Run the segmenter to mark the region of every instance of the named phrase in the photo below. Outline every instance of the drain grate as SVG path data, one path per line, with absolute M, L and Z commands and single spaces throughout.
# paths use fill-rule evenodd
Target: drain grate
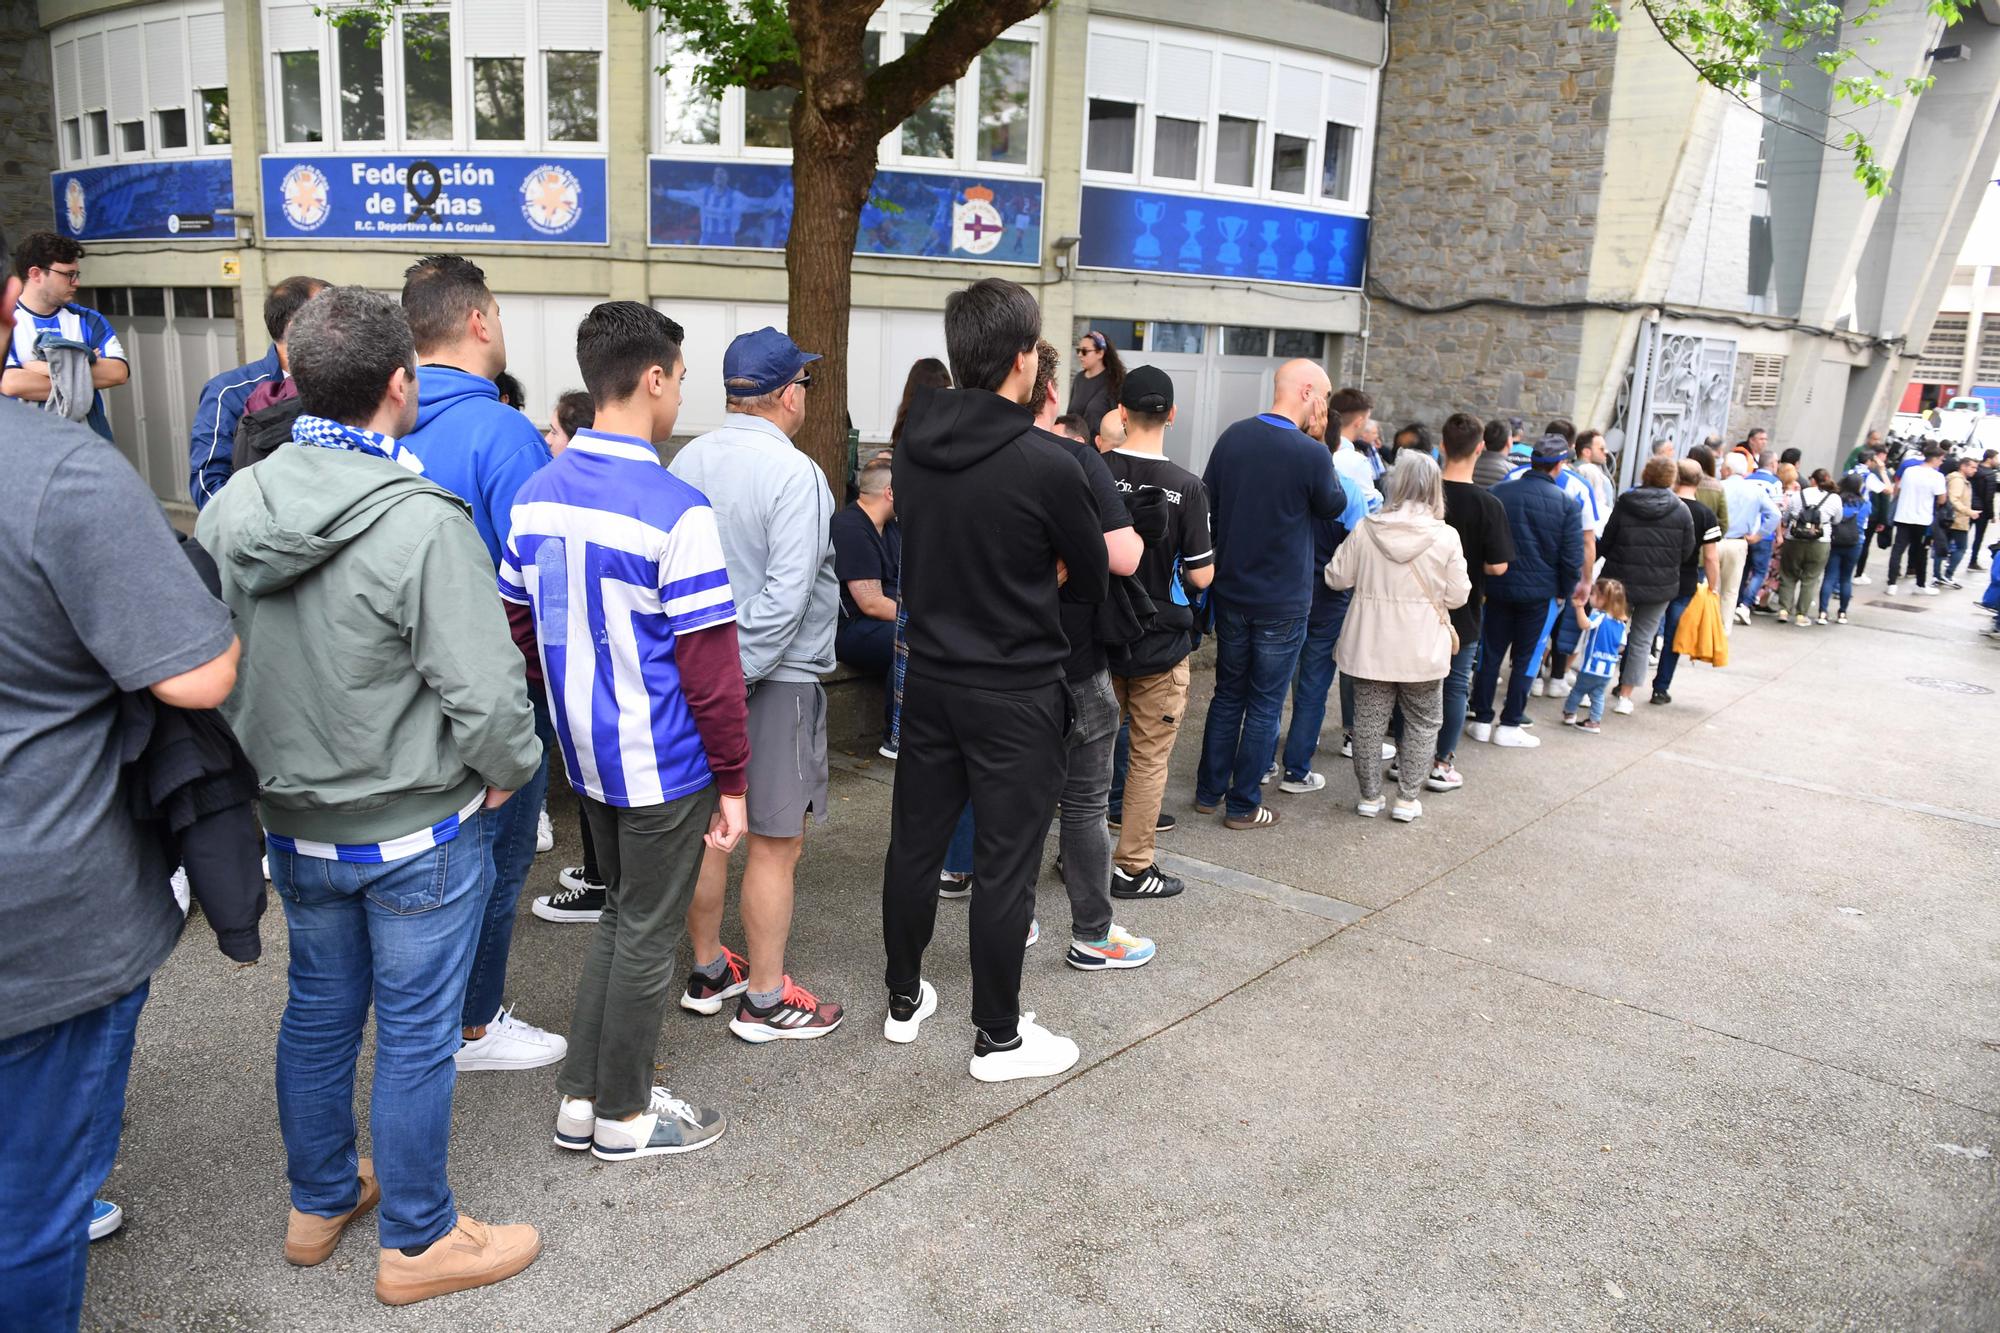
M 1919 613 L 1926 609 L 1909 601 L 1887 598 L 1877 598 L 1866 603 L 1871 607 L 1910 613 Z
M 1908 682 L 1923 688 L 1968 695 L 1990 695 L 1995 692 L 1988 687 L 1964 681 L 1924 676 L 1905 677 Z

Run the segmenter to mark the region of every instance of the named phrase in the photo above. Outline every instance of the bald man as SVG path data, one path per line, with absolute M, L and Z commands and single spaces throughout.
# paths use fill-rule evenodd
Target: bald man
M 1284 698 L 1305 640 L 1315 578 L 1313 520 L 1339 519 L 1348 504 L 1327 446 L 1307 436 L 1304 427 L 1324 421 L 1331 383 L 1320 364 L 1302 359 L 1286 362 L 1275 374 L 1271 409 L 1227 428 L 1216 443 L 1203 476 L 1210 498 L 1217 570 L 1210 590 L 1217 647 L 1216 684 L 1205 725 L 1195 799 L 1195 810 L 1209 814 L 1226 803 L 1224 826 L 1236 830 L 1268 829 L 1278 822 L 1277 813 L 1262 805 L 1260 779 L 1272 762 Z

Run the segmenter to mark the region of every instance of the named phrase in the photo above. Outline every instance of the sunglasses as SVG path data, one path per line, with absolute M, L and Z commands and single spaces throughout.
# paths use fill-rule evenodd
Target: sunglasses
M 812 373 L 808 371 L 801 374 L 800 378 L 789 383 L 802 388 L 810 388 L 813 382 Z

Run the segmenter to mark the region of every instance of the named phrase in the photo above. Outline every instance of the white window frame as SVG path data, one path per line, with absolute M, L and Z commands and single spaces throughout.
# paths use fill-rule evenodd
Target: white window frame
M 1094 97 L 1087 73 L 1080 153 L 1083 183 L 1130 186 L 1222 198 L 1250 199 L 1280 205 L 1366 215 L 1372 186 L 1366 164 L 1371 160 L 1378 74 L 1374 67 L 1301 50 L 1202 33 L 1199 44 L 1211 53 L 1207 102 L 1197 179 L 1162 176 L 1154 171 L 1158 118 L 1173 113 L 1160 110 L 1160 49 L 1162 44 L 1189 45 L 1189 34 L 1184 30 L 1132 21 L 1091 16 L 1089 35 L 1140 41 L 1148 46 L 1144 100 L 1138 104 L 1133 169 L 1125 173 L 1089 167 L 1089 101 L 1101 100 L 1130 105 L 1124 97 Z M 1253 183 L 1246 187 L 1217 181 L 1215 173 L 1222 117 L 1251 118 L 1244 107 L 1224 111 L 1224 59 L 1231 56 L 1266 63 L 1270 68 L 1265 108 L 1259 117 L 1253 164 Z M 1320 75 L 1320 103 L 1306 136 L 1278 126 L 1283 66 Z M 1322 192 L 1327 123 L 1352 125 L 1355 144 L 1347 198 Z M 1271 188 L 1271 156 L 1278 133 L 1307 139 L 1306 189 L 1298 193 Z M 1365 115 L 1359 125 L 1338 106 L 1333 87 L 1335 77 L 1364 85 Z M 1295 112 L 1286 121 L 1304 118 Z
M 882 169 L 984 174 L 1032 179 L 1042 175 L 1042 131 L 1047 113 L 1045 22 L 1039 15 L 1012 26 L 996 39 L 1024 42 L 1030 47 L 1030 64 L 1027 136 L 1029 145 L 1026 163 L 991 161 L 978 157 L 978 95 L 984 60 L 976 57 L 955 85 L 954 155 L 949 158 L 924 157 L 902 152 L 900 123 L 878 145 L 878 166 Z M 666 117 L 666 75 L 655 75 L 651 134 L 657 155 L 713 158 L 719 161 L 790 162 L 792 150 L 757 147 L 745 143 L 745 91 L 739 87 L 727 88 L 719 102 L 717 143 L 691 145 L 669 138 Z M 869 21 L 868 31 L 881 35 L 881 63 L 886 64 L 902 56 L 906 36 L 913 38 L 924 30 L 935 10 L 929 0 L 885 0 Z M 668 36 L 656 35 L 652 64 L 657 69 L 666 66 L 670 53 Z
M 72 115 L 64 116 L 61 95 L 56 96 L 53 116 L 57 159 L 63 171 L 133 162 L 229 157 L 230 145 L 208 145 L 202 132 L 201 98 L 193 75 L 194 57 L 187 21 L 192 17 L 223 14 L 222 0 L 161 0 L 151 4 L 115 10 L 59 24 L 47 34 L 57 92 L 67 83 Z M 172 21 L 176 26 L 184 88 L 153 88 L 146 47 L 147 26 Z M 114 83 L 138 83 L 137 101 L 145 134 L 145 148 L 128 151 L 121 145 L 120 120 L 109 101 Z M 97 49 L 104 68 L 106 100 L 87 104 L 83 98 L 80 38 L 97 37 Z M 132 69 L 113 68 L 110 32 L 114 30 L 137 27 L 140 57 Z M 187 146 L 168 149 L 159 148 L 158 113 L 181 110 L 187 127 Z M 95 153 L 89 124 L 92 112 L 104 112 L 108 127 L 107 152 Z M 68 125 L 76 123 L 80 153 L 69 152 Z
M 381 46 L 384 138 L 349 138 L 340 123 L 338 36 L 329 17 L 315 22 L 316 47 L 271 42 L 268 18 L 265 27 L 266 112 L 271 152 L 372 152 L 415 153 L 540 152 L 595 156 L 608 152 L 608 33 L 596 47 L 567 40 L 552 46 L 544 38 L 539 4 L 524 5 L 525 25 L 518 57 L 474 50 L 464 35 L 466 9 L 484 0 L 415 0 L 386 17 Z M 404 21 L 407 15 L 443 12 L 448 18 L 450 52 L 435 58 L 447 61 L 452 97 L 452 135 L 444 139 L 418 139 L 406 135 L 407 101 Z M 548 136 L 547 59 L 551 53 L 588 52 L 597 56 L 595 140 L 557 140 Z M 523 63 L 523 139 L 477 139 L 473 100 L 473 60 L 486 58 L 517 58 Z M 280 56 L 303 50 L 315 50 L 319 60 L 321 140 L 315 141 L 285 139 Z M 295 8 L 301 0 L 263 0 L 266 16 L 273 7 Z

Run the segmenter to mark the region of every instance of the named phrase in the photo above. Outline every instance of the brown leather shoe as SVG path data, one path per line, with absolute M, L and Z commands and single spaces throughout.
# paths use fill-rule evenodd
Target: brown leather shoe
M 372 1168 L 372 1159 L 360 1158 L 358 1166 L 360 1194 L 355 1207 L 342 1215 L 328 1217 L 304 1213 L 295 1208 L 290 1211 L 284 1251 L 286 1260 L 297 1266 L 316 1266 L 331 1255 L 348 1224 L 374 1208 L 380 1200 L 380 1190 Z
M 430 1246 L 422 1255 L 411 1257 L 394 1248 L 381 1249 L 375 1290 L 379 1301 L 389 1305 L 404 1305 L 501 1281 L 527 1268 L 540 1253 L 540 1239 L 536 1228 L 527 1224 L 487 1225 L 460 1212 L 453 1229 Z

